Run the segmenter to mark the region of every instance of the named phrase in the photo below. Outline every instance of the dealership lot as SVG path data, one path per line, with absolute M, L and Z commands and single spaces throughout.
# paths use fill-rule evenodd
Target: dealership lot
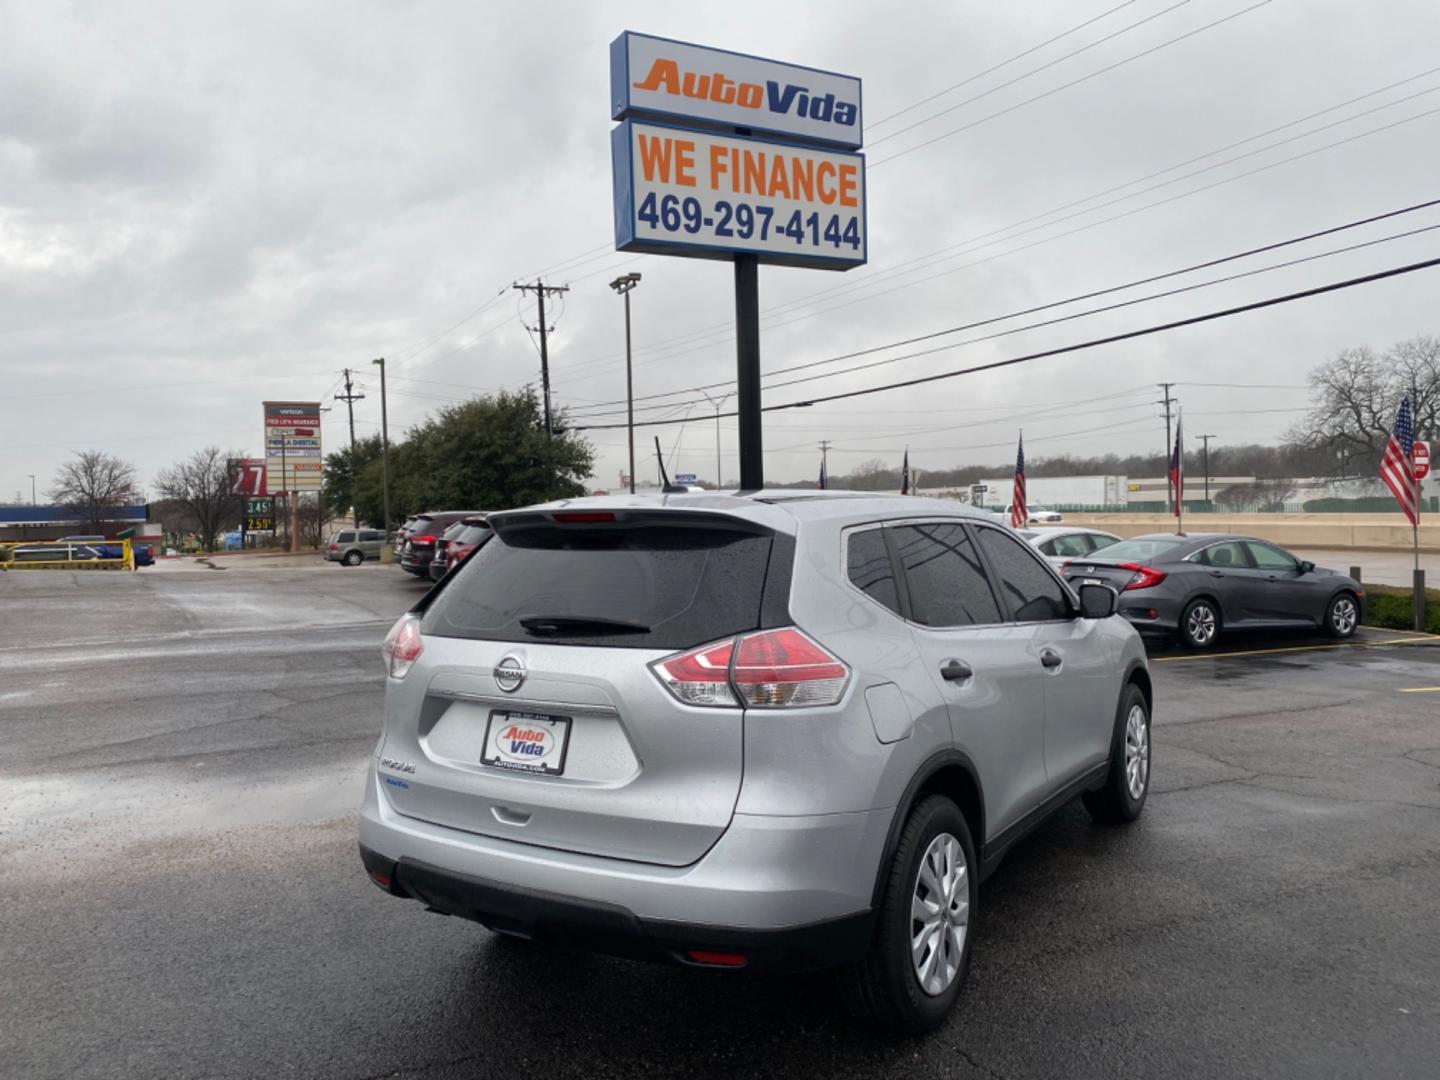
M 901 1046 L 875 1040 L 842 1020 L 825 976 L 764 980 L 654 967 L 514 943 L 384 896 L 364 876 L 355 853 L 354 809 L 381 713 L 380 635 L 425 587 L 393 567 L 297 565 L 187 573 L 5 575 L 0 581 L 0 727 L 5 733 L 1 811 L 0 1055 L 7 1076 L 919 1076 L 1431 1076 L 1440 1046 L 1440 639 L 1368 630 L 1343 647 L 1303 636 L 1234 639 L 1213 657 L 1155 646 L 1155 787 L 1144 818 L 1131 829 L 1100 829 L 1073 806 L 1018 846 L 983 890 L 971 978 L 955 1020 L 933 1037 Z

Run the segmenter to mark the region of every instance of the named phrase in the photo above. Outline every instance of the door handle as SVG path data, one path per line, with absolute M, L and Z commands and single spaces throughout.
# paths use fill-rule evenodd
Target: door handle
M 1041 662 L 1044 667 L 1048 669 L 1058 668 L 1062 662 L 1061 656 L 1057 653 L 1051 650 L 1047 650 L 1041 653 Z
M 1225 576 L 1222 571 L 1213 569 L 1209 571 L 1210 576 L 1218 578 Z
M 972 669 L 958 660 L 952 659 L 947 661 L 941 666 L 940 671 L 943 679 L 947 681 L 963 681 L 973 677 Z

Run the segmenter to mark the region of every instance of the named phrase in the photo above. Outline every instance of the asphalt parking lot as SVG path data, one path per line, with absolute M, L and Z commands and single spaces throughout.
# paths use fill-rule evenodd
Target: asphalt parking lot
M 1440 1051 L 1440 639 L 1370 630 L 1345 647 L 1307 636 L 1239 640 L 1206 657 L 1155 647 L 1154 789 L 1143 820 L 1128 829 L 1099 828 L 1072 805 L 1015 850 L 982 891 L 972 972 L 957 1016 L 932 1038 L 901 1044 L 879 1041 L 842 1019 L 825 976 L 765 979 L 653 967 L 510 942 L 386 896 L 367 881 L 356 856 L 353 812 L 381 716 L 380 636 L 424 588 L 392 567 L 312 567 L 174 574 L 0 574 L 0 782 L 0 1072 L 7 1077 L 601 1077 L 1153 1077 L 1158 1076 L 1435 1077 Z

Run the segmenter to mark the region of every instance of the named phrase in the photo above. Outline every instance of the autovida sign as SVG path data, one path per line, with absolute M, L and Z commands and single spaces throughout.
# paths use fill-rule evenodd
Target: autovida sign
M 626 32 L 611 47 L 612 117 L 622 122 L 611 132 L 617 250 L 725 259 L 750 253 L 763 263 L 843 270 L 867 261 L 864 157 L 853 151 L 861 145 L 861 83 L 855 78 L 781 62 Z

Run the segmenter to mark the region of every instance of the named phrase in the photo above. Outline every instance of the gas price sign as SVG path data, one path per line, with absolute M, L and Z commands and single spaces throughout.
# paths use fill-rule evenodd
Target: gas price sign
M 612 130 L 618 250 L 728 258 L 736 252 L 756 254 L 761 262 L 844 270 L 866 262 L 864 171 L 862 155 L 626 121 Z

